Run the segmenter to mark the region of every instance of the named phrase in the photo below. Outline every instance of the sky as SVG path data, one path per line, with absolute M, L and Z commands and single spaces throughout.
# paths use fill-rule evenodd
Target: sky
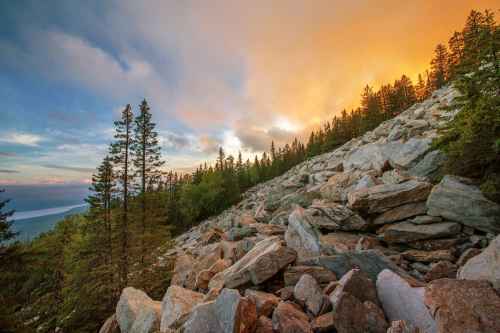
M 470 9 L 498 9 L 498 2 L 486 0 L 469 1 L 457 0 L 427 1 L 358 0 L 346 1 L 326 0 L 182 1 L 154 0 L 142 1 L 114 0 L 0 1 L 0 185 L 31 184 L 79 184 L 88 182 L 95 168 L 106 154 L 113 135 L 113 124 L 126 104 L 130 103 L 136 113 L 143 98 L 147 99 L 157 125 L 167 169 L 190 171 L 201 162 L 213 160 L 219 146 L 234 155 L 240 149 L 246 158 L 267 149 L 273 139 L 279 146 L 308 131 L 346 108 L 357 106 L 362 87 L 367 84 L 375 86 L 395 80 L 405 73 L 413 79 L 427 68 L 435 45 L 447 41 L 454 30 L 460 30 Z

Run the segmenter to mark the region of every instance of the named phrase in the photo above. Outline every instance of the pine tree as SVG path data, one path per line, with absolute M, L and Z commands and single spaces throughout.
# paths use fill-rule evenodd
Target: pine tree
M 10 200 L 6 199 L 7 200 L 0 200 L 0 244 L 5 241 L 9 240 L 15 237 L 16 233 L 11 230 L 12 221 L 7 220 L 14 214 L 14 211 L 12 210 L 7 211 L 3 211 Z M 0 190 L 0 194 L 4 192 L 6 190 Z
M 115 122 L 115 142 L 112 143 L 110 151 L 112 160 L 116 168 L 116 172 L 120 185 L 122 203 L 121 214 L 120 237 L 121 246 L 120 251 L 119 268 L 120 290 L 128 285 L 129 262 L 129 204 L 130 188 L 132 180 L 131 163 L 130 157 L 132 142 L 132 136 L 133 114 L 129 103 L 122 112 L 121 120 Z
M 448 77 L 448 61 L 449 57 L 445 44 L 438 44 L 435 49 L 435 53 L 434 57 L 431 62 L 431 73 L 433 88 L 438 89 L 442 87 L 447 81 Z
M 161 176 L 161 168 L 165 162 L 161 160 L 161 148 L 158 139 L 158 134 L 155 130 L 155 124 L 151 120 L 152 116 L 149 106 L 144 98 L 140 106 L 140 111 L 134 121 L 134 136 L 131 150 L 133 158 L 133 162 L 136 172 L 134 176 L 140 180 L 139 190 L 141 211 L 140 210 L 141 230 L 141 246 L 140 263 L 144 265 L 144 260 L 146 252 L 146 238 L 147 220 L 146 222 L 147 201 L 146 194 L 148 190 L 147 185 L 158 182 Z

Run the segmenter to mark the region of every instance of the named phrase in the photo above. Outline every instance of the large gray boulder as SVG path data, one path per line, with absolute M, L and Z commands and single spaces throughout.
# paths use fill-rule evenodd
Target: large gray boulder
M 320 235 L 311 225 L 312 220 L 310 216 L 306 214 L 304 208 L 298 207 L 290 214 L 289 219 L 288 228 L 285 234 L 285 240 L 288 247 L 294 249 L 297 253 L 299 261 L 319 255 L 321 249 L 319 239 Z
M 162 302 L 162 311 L 160 328 L 161 332 L 167 332 L 168 329 L 174 329 L 179 327 L 186 320 L 187 316 L 191 312 L 192 308 L 203 301 L 204 295 L 172 284 L 167 290 Z
M 359 231 L 366 230 L 370 224 L 357 214 L 345 206 L 340 204 L 322 201 L 316 201 L 306 210 L 306 214 L 311 217 L 309 220 L 311 224 L 321 229 L 333 231 L 341 230 L 344 231 Z
M 463 224 L 482 231 L 496 233 L 500 233 L 500 206 L 484 197 L 479 188 L 473 184 L 471 180 L 464 178 L 446 175 L 438 185 L 434 187 L 427 201 L 428 215 L 439 216 L 449 220 L 456 221 Z
M 434 181 L 438 175 L 440 169 L 444 163 L 446 159 L 446 157 L 444 153 L 438 150 L 434 150 L 426 154 L 425 157 L 412 168 L 408 171 L 410 175 L 416 177 L 424 177 L 430 180 Z
M 161 302 L 154 301 L 146 294 L 142 291 L 132 287 L 128 287 L 122 290 L 122 293 L 116 307 L 116 319 L 122 333 L 149 333 L 159 329 L 161 310 Z
M 387 268 L 379 274 L 376 284 L 378 298 L 388 319 L 391 321 L 404 320 L 414 326 L 422 329 L 428 333 L 436 333 L 438 332 L 436 323 L 431 314 L 424 303 L 425 287 L 412 287 L 407 281 L 397 274 Z
M 415 180 L 411 180 L 406 182 L 398 184 L 384 184 L 348 193 L 348 198 L 349 208 L 369 213 L 381 213 L 391 209 L 405 204 L 417 202 L 425 200 L 431 191 L 432 185 L 426 182 L 420 182 Z
M 284 246 L 278 236 L 274 236 L 265 239 L 256 244 L 248 253 L 226 270 L 220 273 L 223 277 L 223 285 L 228 288 L 235 288 L 248 283 L 259 284 L 265 281 L 273 276 L 283 268 L 292 262 L 296 260 L 296 252 L 291 248 Z
M 200 304 L 194 307 L 190 315 L 183 325 L 181 331 L 185 333 L 250 333 L 254 331 L 257 320 L 257 313 L 255 303 L 248 298 L 241 296 L 237 290 L 229 289 L 223 289 L 215 301 Z
M 443 222 L 419 225 L 406 221 L 391 225 L 386 229 L 385 229 L 383 237 L 387 243 L 406 243 L 419 240 L 432 239 L 457 235 L 461 230 L 460 224 L 452 222 Z
M 497 236 L 482 253 L 469 259 L 459 271 L 458 276 L 459 279 L 474 280 L 488 280 L 496 289 L 500 290 L 500 236 Z

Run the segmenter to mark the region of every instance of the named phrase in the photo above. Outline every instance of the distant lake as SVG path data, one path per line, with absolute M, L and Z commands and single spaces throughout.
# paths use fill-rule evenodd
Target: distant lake
M 10 220 L 14 220 L 12 227 L 13 231 L 19 232 L 18 240 L 24 241 L 32 239 L 41 233 L 49 231 L 55 226 L 58 221 L 62 220 L 65 216 L 85 212 L 87 208 L 84 199 L 89 195 L 88 185 L 36 185 L 32 186 L 24 185 L 18 185 L 14 186 L 2 186 L 6 191 L 0 195 L 1 200 L 8 198 L 11 199 L 6 209 L 13 209 L 16 211 Z

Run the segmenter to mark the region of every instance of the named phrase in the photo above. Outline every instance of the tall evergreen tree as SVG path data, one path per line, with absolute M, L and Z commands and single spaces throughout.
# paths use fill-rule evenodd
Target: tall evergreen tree
M 159 182 L 161 175 L 161 168 L 165 162 L 161 160 L 161 148 L 158 139 L 158 134 L 155 130 L 155 123 L 151 122 L 152 114 L 145 98 L 141 103 L 139 113 L 134 121 L 135 125 L 134 130 L 134 137 L 131 149 L 133 157 L 133 163 L 136 171 L 135 176 L 139 178 L 140 186 L 139 184 L 140 203 L 141 209 L 140 213 L 141 227 L 141 247 L 140 261 L 143 265 L 146 251 L 146 239 L 147 219 L 146 215 L 147 207 L 147 185 Z
M 449 57 L 445 44 L 438 44 L 435 49 L 434 57 L 431 62 L 431 70 L 432 82 L 434 89 L 438 89 L 442 87 L 447 81 L 448 77 L 448 61 Z
M 11 239 L 16 236 L 16 233 L 11 230 L 12 221 L 7 220 L 14 214 L 13 210 L 4 211 L 6 206 L 9 202 L 9 198 L 4 200 L 0 200 L 0 243 Z M 4 192 L 6 190 L 0 190 L 0 194 Z
M 129 103 L 122 112 L 121 120 L 115 122 L 115 142 L 112 143 L 110 151 L 112 160 L 116 168 L 117 179 L 119 180 L 122 201 L 120 233 L 120 255 L 119 264 L 120 290 L 128 285 L 129 262 L 129 199 L 131 182 L 133 177 L 131 170 L 132 165 L 131 160 L 132 133 L 133 127 L 133 114 Z

